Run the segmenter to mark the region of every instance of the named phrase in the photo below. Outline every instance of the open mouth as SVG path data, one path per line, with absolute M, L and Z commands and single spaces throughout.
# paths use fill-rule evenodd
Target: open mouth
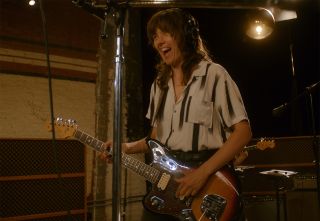
M 161 51 L 164 56 L 166 56 L 171 50 L 171 48 L 162 48 Z

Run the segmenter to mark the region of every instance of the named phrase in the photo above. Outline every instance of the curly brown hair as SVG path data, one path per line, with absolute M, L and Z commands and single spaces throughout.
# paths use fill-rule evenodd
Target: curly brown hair
M 188 82 L 191 76 L 192 72 L 196 67 L 197 64 L 203 59 L 210 61 L 211 59 L 207 50 L 205 47 L 199 34 L 199 30 L 197 21 L 187 12 L 181 9 L 177 8 L 172 8 L 157 12 L 151 17 L 147 24 L 147 35 L 149 43 L 153 46 L 153 39 L 157 29 L 159 29 L 163 32 L 169 33 L 177 40 L 179 48 L 182 54 L 183 58 L 182 70 L 184 74 L 184 85 Z M 171 67 L 161 60 L 156 64 L 157 76 L 157 82 L 161 89 L 167 88 L 167 83 L 171 76 Z

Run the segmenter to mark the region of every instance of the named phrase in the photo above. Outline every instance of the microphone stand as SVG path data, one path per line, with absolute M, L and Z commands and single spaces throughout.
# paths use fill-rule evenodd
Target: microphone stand
M 72 2 L 95 16 L 100 19 L 104 21 L 103 30 L 101 34 L 101 38 L 104 39 L 108 37 L 107 32 L 107 19 L 106 15 L 111 14 L 115 20 L 116 30 L 116 43 L 115 66 L 114 94 L 114 111 L 113 134 L 113 162 L 112 175 L 113 179 L 112 186 L 112 191 L 113 195 L 112 200 L 112 221 L 120 221 L 121 219 L 121 169 L 121 144 L 122 138 L 121 134 L 122 110 L 122 79 L 124 79 L 123 67 L 122 66 L 124 62 L 123 46 L 124 30 L 124 22 L 127 8 L 127 4 L 121 4 L 116 1 L 118 0 L 106 0 L 106 5 L 102 8 L 98 8 L 91 2 L 87 0 L 73 0 Z
M 116 44 L 115 67 L 114 95 L 114 119 L 113 148 L 113 175 L 112 190 L 113 194 L 112 201 L 112 221 L 121 221 L 121 210 L 120 212 L 121 204 L 121 143 L 122 139 L 121 132 L 121 125 L 122 119 L 121 115 L 122 109 L 122 80 L 124 77 L 123 69 L 122 65 L 124 61 L 123 49 L 124 27 L 124 21 L 126 13 L 126 8 L 121 7 L 117 7 L 116 3 L 112 1 L 107 1 L 107 8 L 114 8 L 113 15 L 115 19 L 116 29 Z
M 277 107 L 272 110 L 272 114 L 275 116 L 280 116 L 283 112 L 287 110 L 289 106 L 293 105 L 297 100 L 304 96 L 307 96 L 309 103 L 308 110 L 309 108 L 310 114 L 311 127 L 312 131 L 313 139 L 312 145 L 313 143 L 313 148 L 315 159 L 316 178 L 317 188 L 318 205 L 320 208 L 320 165 L 319 160 L 320 156 L 319 137 L 317 134 L 315 123 L 314 109 L 313 104 L 313 99 L 312 94 L 316 89 L 316 88 L 320 86 L 320 81 L 318 82 L 313 84 L 307 87 L 306 87 L 305 91 L 301 93 L 292 99 L 292 100 Z
M 306 87 L 306 93 L 309 99 L 309 106 L 311 118 L 311 122 L 313 137 L 313 149 L 315 157 L 316 175 L 317 188 L 318 206 L 320 209 L 320 164 L 319 160 L 320 156 L 319 137 L 317 134 L 316 130 L 314 113 L 313 102 L 312 92 L 318 85 L 319 87 L 319 82 L 316 83 L 308 87 Z

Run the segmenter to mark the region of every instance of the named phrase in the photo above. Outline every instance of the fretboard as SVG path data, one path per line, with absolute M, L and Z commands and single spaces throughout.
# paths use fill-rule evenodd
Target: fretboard
M 244 149 L 247 151 L 249 151 L 257 149 L 257 145 L 249 145 L 251 146 L 246 146 Z
M 122 152 L 122 163 L 126 168 L 130 169 L 146 179 L 152 183 L 156 183 L 158 180 L 160 175 L 160 171 L 129 155 Z M 108 154 L 110 154 L 110 152 L 105 147 L 105 143 L 90 135 L 78 129 L 77 128 L 74 134 L 74 137 L 81 142 L 91 147 L 95 150 L 99 152 L 104 152 Z

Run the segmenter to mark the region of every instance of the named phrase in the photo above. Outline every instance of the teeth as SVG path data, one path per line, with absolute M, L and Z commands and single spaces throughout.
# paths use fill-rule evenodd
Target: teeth
M 164 52 L 170 50 L 170 48 L 165 47 L 167 48 L 162 48 L 161 51 Z

